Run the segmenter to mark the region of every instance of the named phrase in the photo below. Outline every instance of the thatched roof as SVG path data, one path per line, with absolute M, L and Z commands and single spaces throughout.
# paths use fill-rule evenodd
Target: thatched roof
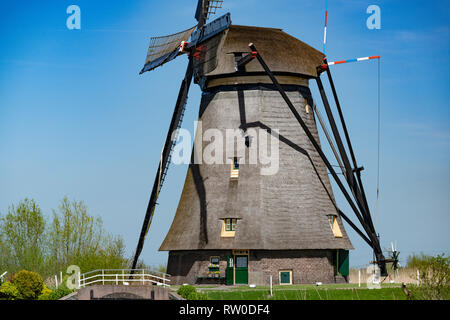
M 197 75 L 209 80 L 234 76 L 232 83 L 224 81 L 209 88 L 203 94 L 199 117 L 205 130 L 209 128 L 218 128 L 225 134 L 225 129 L 250 128 L 280 130 L 279 144 L 280 156 L 279 171 L 276 175 L 263 176 L 260 172 L 261 165 L 241 164 L 238 181 L 230 179 L 231 164 L 220 165 L 194 164 L 189 167 L 184 187 L 174 220 L 160 250 L 243 249 L 285 250 L 300 249 L 353 249 L 339 216 L 337 220 L 343 234 L 343 238 L 337 238 L 333 235 L 327 215 L 336 215 L 332 190 L 326 168 L 313 146 L 277 91 L 261 78 L 263 70 L 255 59 L 246 66 L 246 73 L 235 73 L 234 52 L 249 52 L 248 43 L 253 42 L 273 72 L 285 77 L 282 84 L 292 84 L 285 89 L 317 141 L 319 139 L 312 108 L 305 110 L 306 104 L 313 105 L 306 78 L 317 76 L 316 69 L 322 62 L 323 54 L 279 29 L 238 26 L 232 26 L 229 30 L 208 41 L 203 47 L 209 49 L 202 53 L 203 65 L 197 61 Z M 221 237 L 222 218 L 239 218 L 234 239 Z M 247 161 L 250 150 L 243 143 L 239 148 L 244 148 Z M 209 143 L 204 141 L 203 148 Z
M 240 175 L 237 181 L 230 179 L 230 165 L 191 165 L 187 173 L 185 184 L 176 214 L 171 227 L 160 249 L 164 251 L 179 250 L 222 249 L 255 249 L 278 250 L 303 249 L 353 249 L 339 217 L 338 222 L 343 234 L 343 238 L 334 238 L 328 219 L 328 215 L 337 214 L 332 202 L 333 196 L 326 168 L 311 143 L 277 91 L 265 85 L 220 87 L 203 94 L 200 117 L 204 129 L 217 128 L 221 130 L 240 128 L 244 123 L 246 127 L 280 129 L 280 161 L 278 174 L 263 177 L 260 173 L 260 166 L 244 164 L 240 165 Z M 319 139 L 313 113 L 305 110 L 306 103 L 312 104 L 310 92 L 307 87 L 292 86 L 287 93 L 317 140 Z M 226 217 L 238 219 L 235 238 L 221 238 L 222 219 Z M 239 103 L 238 90 L 242 90 L 240 95 L 244 99 Z M 249 150 L 245 146 L 247 160 Z M 204 148 L 209 143 L 203 142 Z
M 234 53 L 250 53 L 249 43 L 253 43 L 260 52 L 270 69 L 275 73 L 286 73 L 300 75 L 309 78 L 317 76 L 316 67 L 322 64 L 324 56 L 322 53 L 303 42 L 291 36 L 280 29 L 256 27 L 231 25 L 228 30 L 206 42 L 201 47 L 204 52 L 201 59 L 206 59 L 206 64 L 204 68 L 200 73 L 208 78 L 226 75 L 231 75 L 235 73 L 234 62 Z M 246 65 L 246 72 L 253 73 L 263 73 L 264 71 L 258 62 L 255 59 Z

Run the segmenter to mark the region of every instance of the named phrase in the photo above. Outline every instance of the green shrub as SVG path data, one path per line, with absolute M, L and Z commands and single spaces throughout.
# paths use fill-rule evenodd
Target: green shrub
M 0 287 L 0 297 L 1 299 L 14 300 L 18 298 L 19 296 L 19 292 L 13 283 L 9 282 L 4 282 Z
M 49 297 L 49 296 L 52 292 L 51 288 L 50 290 L 44 283 L 43 289 L 41 294 L 39 295 L 38 300 L 50 300 Z
M 196 293 L 196 288 L 194 286 L 188 285 L 182 285 L 177 291 L 177 293 L 181 296 L 186 299 L 188 299 L 188 296 L 192 293 Z
M 37 299 L 42 292 L 43 288 L 43 281 L 40 275 L 34 272 L 26 271 L 27 270 L 22 270 L 15 275 L 12 281 L 14 285 L 17 289 L 19 293 L 19 298 L 26 300 L 33 300 Z
M 47 298 L 49 299 L 47 300 L 59 300 L 59 299 L 68 295 L 75 291 L 68 288 L 64 286 L 60 286 L 60 287 L 50 293 Z
M 406 268 L 418 270 L 417 269 L 425 268 L 428 265 L 432 258 L 432 256 L 426 255 L 423 253 L 419 253 L 421 254 L 415 254 L 408 256 L 406 266 Z
M 422 262 L 418 269 L 420 276 L 420 285 L 410 287 L 411 292 L 409 298 L 413 300 L 450 300 L 450 257 L 446 257 L 445 255 L 439 255 L 435 257 L 431 257 L 426 261 Z
M 208 300 L 206 295 L 202 293 L 198 292 L 192 292 L 187 296 L 187 300 Z

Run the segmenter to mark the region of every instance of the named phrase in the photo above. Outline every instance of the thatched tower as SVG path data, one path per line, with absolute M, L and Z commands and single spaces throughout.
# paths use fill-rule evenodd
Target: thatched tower
M 308 80 L 317 76 L 316 67 L 322 64 L 323 54 L 279 29 L 238 26 L 232 25 L 229 29 L 207 41 L 195 55 L 195 78 L 203 92 L 199 115 L 203 132 L 210 128 L 218 128 L 226 137 L 226 129 L 243 129 L 243 136 L 250 136 L 250 130 L 264 130 L 264 134 L 273 136 L 274 130 L 278 130 L 279 156 L 278 171 L 272 175 L 261 175 L 261 164 L 249 164 L 248 159 L 256 140 L 251 137 L 238 144 L 236 155 L 223 155 L 228 164 L 190 164 L 183 191 L 173 223 L 160 249 L 169 252 L 168 273 L 172 275 L 172 283 L 196 283 L 204 281 L 222 281 L 229 284 L 250 283 L 267 283 L 269 274 L 273 276 L 275 284 L 305 283 L 342 281 L 348 273 L 348 252 L 352 246 L 333 203 L 334 199 L 326 168 L 306 135 L 257 61 L 252 61 L 236 72 L 234 61 L 249 51 L 248 44 L 253 42 L 309 127 L 315 138 L 319 142 Z M 204 148 L 209 142 L 203 142 Z

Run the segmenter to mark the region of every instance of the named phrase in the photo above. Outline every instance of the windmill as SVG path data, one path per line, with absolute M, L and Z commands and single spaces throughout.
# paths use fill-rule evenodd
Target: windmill
M 398 270 L 401 266 L 399 262 L 399 257 L 400 251 L 398 251 L 397 247 L 397 243 L 391 242 L 391 249 L 390 247 L 387 251 L 387 256 L 386 263 L 392 263 L 392 268 L 396 276 L 397 274 L 398 276 Z
M 222 1 L 199 0 L 195 15 L 197 26 L 169 36 L 152 38 L 142 73 L 152 70 L 182 55 L 188 55 L 188 66 L 182 82 L 155 178 L 132 266 L 135 268 L 153 217 L 157 199 L 165 179 L 176 139 L 177 130 L 181 125 L 192 78 L 203 91 L 199 117 L 206 128 L 240 129 L 245 143 L 240 144 L 242 154 L 234 154 L 221 165 L 210 165 L 193 161 L 189 167 L 183 191 L 174 220 L 160 250 L 169 251 L 168 271 L 180 283 L 197 281 L 211 264 L 228 284 L 248 283 L 251 270 L 264 273 L 275 273 L 280 284 L 323 281 L 330 282 L 337 281 L 336 275 L 348 276 L 348 250 L 353 248 L 341 220 L 346 221 L 372 248 L 382 275 L 386 274 L 386 263 L 370 213 L 361 178 L 362 167 L 358 166 L 328 64 L 324 54 L 278 29 L 232 25 L 229 13 L 207 24 L 207 19 L 222 5 Z M 280 143 L 280 169 L 273 176 L 261 176 L 260 168 L 241 162 L 255 145 L 252 129 L 263 131 L 269 138 L 275 136 Z M 315 120 L 315 115 L 322 122 L 308 86 L 311 79 L 317 83 L 332 134 L 323 128 L 344 176 L 343 182 L 321 148 Z M 328 172 L 334 180 L 361 224 L 363 231 L 339 208 L 334 198 L 329 179 Z M 347 146 L 344 142 L 330 106 L 321 78 L 322 72 L 327 75 L 333 94 Z M 304 269 L 315 270 L 305 275 Z M 274 134 L 278 126 L 281 134 Z
M 231 22 L 229 14 L 212 24 L 205 26 L 207 19 L 217 11 L 221 7 L 223 0 L 210 1 L 204 0 L 199 0 L 197 6 L 195 13 L 195 18 L 199 24 L 184 31 L 171 35 L 151 38 L 149 49 L 147 55 L 146 62 L 140 74 L 154 69 L 188 52 L 192 52 L 192 48 L 197 48 L 203 41 L 224 30 L 230 25 Z M 147 208 L 142 228 L 132 263 L 132 269 L 135 269 L 147 234 L 150 227 L 160 191 L 162 187 L 166 177 L 176 139 L 173 139 L 173 135 L 180 127 L 182 122 L 194 70 L 193 61 L 193 55 L 190 55 L 184 79 L 181 84 L 173 114 L 167 135 L 161 155 L 150 198 Z M 187 46 L 187 41 L 192 36 L 192 42 Z

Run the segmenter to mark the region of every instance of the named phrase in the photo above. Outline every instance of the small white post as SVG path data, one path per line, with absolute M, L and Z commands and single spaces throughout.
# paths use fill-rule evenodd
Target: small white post
M 62 285 L 63 279 L 62 270 L 61 272 L 60 270 L 60 282 Z
M 417 286 L 421 285 L 420 284 L 420 274 L 418 269 L 417 271 Z
M 116 274 L 116 285 L 118 285 L 118 274 Z
M 81 285 L 81 274 L 82 273 L 78 272 L 78 289 L 80 289 Z
M 104 286 L 104 270 L 102 270 L 102 283 Z
M 58 279 L 56 274 L 55 276 L 55 283 L 57 289 L 58 287 Z
M 270 275 L 270 296 L 272 297 L 273 296 L 272 283 L 273 283 L 272 279 L 272 275 Z
M 361 287 L 361 271 L 362 270 L 358 269 L 358 287 Z
M 124 270 L 122 270 L 122 285 L 124 281 Z
M 144 270 L 142 270 L 142 284 L 144 285 L 145 284 L 144 281 Z

